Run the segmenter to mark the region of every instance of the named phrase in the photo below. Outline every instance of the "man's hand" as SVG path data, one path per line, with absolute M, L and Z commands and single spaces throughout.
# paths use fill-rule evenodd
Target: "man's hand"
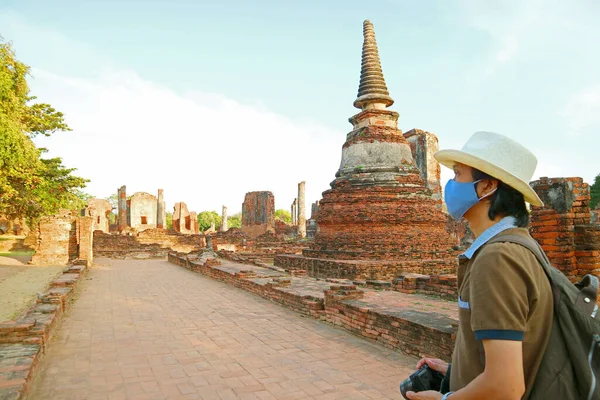
M 407 397 L 411 400 L 440 400 L 443 396 L 442 394 L 436 391 L 430 391 L 414 392 L 410 391 L 406 393 Z
M 426 364 L 432 369 L 446 375 L 448 368 L 448 363 L 447 363 L 442 360 L 435 358 L 423 358 L 418 362 L 417 366 L 417 370 L 424 366 Z

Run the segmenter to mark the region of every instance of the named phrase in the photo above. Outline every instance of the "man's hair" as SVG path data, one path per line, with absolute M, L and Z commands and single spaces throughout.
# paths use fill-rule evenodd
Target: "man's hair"
M 489 197 L 490 201 L 490 207 L 488 213 L 489 218 L 493 220 L 498 216 L 512 216 L 516 218 L 516 226 L 525 228 L 528 227 L 530 218 L 526 205 L 523 194 L 499 180 L 479 170 L 472 168 L 472 176 L 475 181 L 487 179 L 498 180 L 498 189 Z

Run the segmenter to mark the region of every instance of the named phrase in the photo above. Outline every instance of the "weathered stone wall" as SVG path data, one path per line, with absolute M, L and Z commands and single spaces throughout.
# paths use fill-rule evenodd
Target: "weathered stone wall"
M 312 277 L 324 279 L 329 278 L 357 280 L 381 280 L 392 281 L 403 274 L 408 273 L 415 273 L 429 275 L 456 273 L 456 261 L 452 259 L 429 260 L 417 259 L 411 261 L 405 260 L 383 260 L 379 261 L 361 260 L 343 260 L 312 258 L 304 256 L 308 251 L 304 250 L 302 256 L 295 255 L 277 254 L 274 258 L 275 265 L 283 268 L 287 271 L 298 270 L 305 270 Z
M 198 252 L 206 246 L 205 236 L 201 235 L 187 235 L 176 232 L 173 230 L 153 229 L 149 229 L 134 235 L 115 235 L 105 234 L 101 232 L 95 232 L 93 245 L 94 249 L 94 255 L 98 257 L 121 258 L 135 258 L 139 259 L 154 258 L 161 258 L 165 257 L 169 251 L 176 251 L 185 253 Z
M 545 203 L 544 207 L 532 207 L 531 216 L 531 234 L 540 243 L 553 265 L 558 268 L 568 277 L 572 280 L 576 280 L 589 273 L 600 276 L 600 225 L 591 224 L 589 185 L 583 182 L 582 178 L 543 178 L 530 184 Z
M 94 219 L 94 223 L 93 230 L 100 230 L 106 233 L 110 232 L 110 224 L 109 215 L 112 211 L 112 206 L 108 200 L 104 199 L 97 199 L 89 199 L 85 210 L 85 214 L 90 216 Z
M 250 192 L 245 195 L 245 199 L 242 208 L 242 231 L 252 236 L 258 236 L 268 232 L 274 232 L 275 228 L 275 221 L 274 217 L 275 207 L 274 197 L 272 193 L 267 191 L 259 191 L 257 192 Z
M 38 225 L 31 232 L 26 240 L 32 247 L 35 252 L 30 262 L 33 265 L 46 265 L 50 266 L 65 265 L 78 260 L 85 265 L 91 265 L 93 261 L 93 237 L 94 217 L 88 216 L 78 216 L 76 211 L 62 210 L 58 215 L 42 217 Z
M 155 229 L 157 225 L 157 218 L 158 212 L 157 207 L 158 203 L 156 197 L 148 193 L 142 192 L 137 192 L 127 201 L 128 205 L 128 226 L 135 230 L 140 231 L 148 229 Z
M 189 213 L 186 203 L 182 202 L 178 202 L 180 203 L 175 203 L 173 216 L 172 221 L 172 226 L 175 231 L 185 234 L 197 234 L 199 230 L 197 218 L 197 214 L 194 212 Z
M 62 210 L 58 215 L 42 217 L 39 222 L 37 227 L 30 232 L 31 239 L 28 241 L 34 244 L 33 248 L 35 252 L 29 264 L 36 265 L 66 265 L 77 258 L 78 254 L 78 239 L 76 223 L 76 212 L 66 210 Z
M 30 230 L 24 218 L 20 218 L 10 219 L 4 216 L 0 215 L 0 234 L 12 234 L 18 236 L 22 235 L 26 236 L 29 234 Z
M 439 164 L 433 155 L 439 150 L 438 139 L 434 134 L 418 129 L 413 129 L 404 133 L 404 137 L 408 140 L 416 167 L 418 168 L 426 186 L 431 190 L 433 199 L 442 199 L 442 193 L 440 180 L 441 174 L 441 169 Z M 438 203 L 438 206 L 442 207 L 442 203 Z
M 83 265 L 91 266 L 93 262 L 93 235 L 95 223 L 95 217 L 87 216 L 79 216 L 76 222 L 78 250 L 78 262 Z

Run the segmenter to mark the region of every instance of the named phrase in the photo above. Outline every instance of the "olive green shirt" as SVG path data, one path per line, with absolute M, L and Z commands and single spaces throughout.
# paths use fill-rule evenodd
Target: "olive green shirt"
M 452 363 L 450 382 L 451 390 L 456 391 L 466 386 L 485 370 L 485 357 L 482 340 L 518 340 L 523 342 L 523 366 L 526 389 L 523 399 L 528 397 L 549 339 L 553 316 L 553 301 L 549 280 L 535 256 L 527 249 L 517 244 L 507 243 L 484 244 L 476 250 L 470 259 L 463 255 L 459 259 L 458 279 L 459 309 L 459 328 L 457 333 Z M 510 227 L 495 235 L 513 234 L 530 237 L 527 229 Z

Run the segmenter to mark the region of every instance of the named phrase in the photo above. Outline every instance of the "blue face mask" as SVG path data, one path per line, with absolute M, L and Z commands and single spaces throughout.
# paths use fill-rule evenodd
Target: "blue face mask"
M 457 182 L 453 179 L 448 181 L 445 187 L 445 201 L 449 213 L 455 220 L 461 220 L 465 213 L 482 199 L 489 196 L 494 193 L 496 189 L 481 198 L 478 197 L 475 188 L 476 184 L 481 181 L 469 182 Z

